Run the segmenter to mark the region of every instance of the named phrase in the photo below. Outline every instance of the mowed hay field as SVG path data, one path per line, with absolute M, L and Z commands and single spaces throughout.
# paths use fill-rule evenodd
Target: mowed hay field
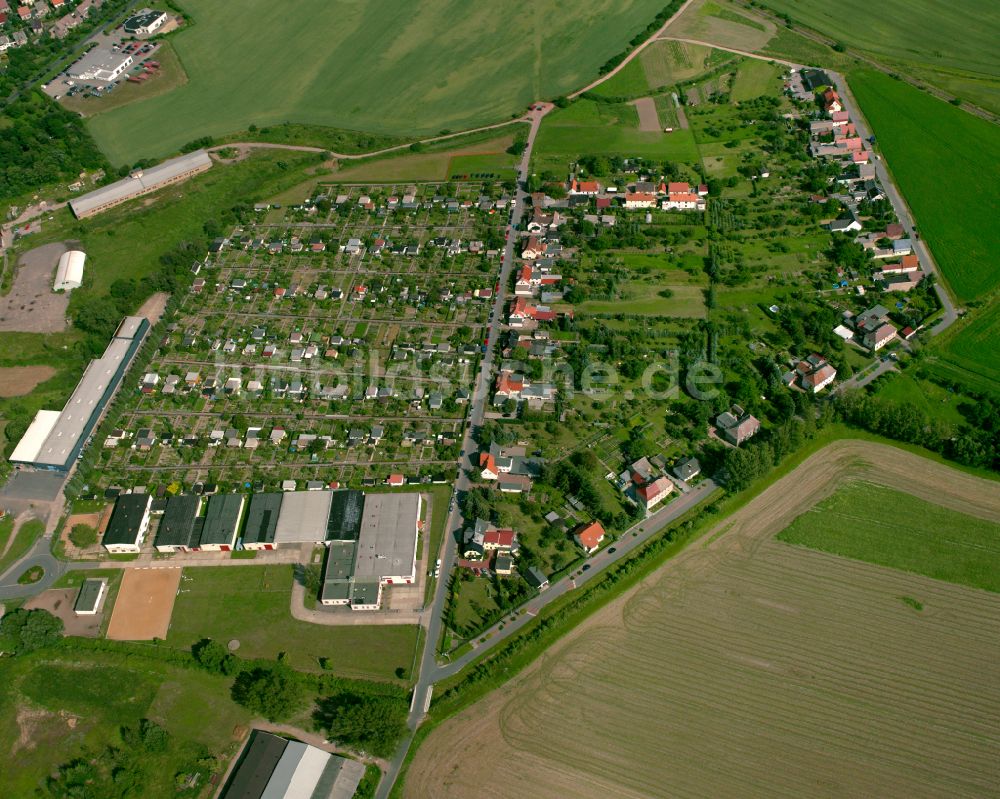
M 181 0 L 181 7 L 192 16 L 195 24 L 170 38 L 189 80 L 171 93 L 103 113 L 88 121 L 89 128 L 113 164 L 169 154 L 195 138 L 290 121 L 377 133 L 430 134 L 499 121 L 524 110 L 534 100 L 552 97 L 584 84 L 663 8 L 664 0 L 592 0 L 586 3 L 566 3 L 559 0 L 515 0 L 501 4 L 471 3 L 466 0 L 421 0 L 420 4 L 391 0 L 300 0 L 293 4 L 246 0 L 237 8 L 211 0 Z
M 995 795 L 1000 769 L 1000 596 L 779 542 L 773 536 L 848 480 L 866 480 L 931 499 L 943 506 L 1000 523 L 1000 494 L 996 484 L 885 445 L 841 440 L 814 455 L 635 588 L 578 626 L 514 681 L 435 729 L 416 753 L 405 783 L 407 797 L 704 797 L 926 797 Z M 901 597 L 916 598 L 924 609 L 918 610 Z
M 871 126 L 887 163 L 916 219 L 916 223 L 955 294 L 964 302 L 979 298 L 1000 286 L 1000 273 L 995 264 L 996 254 L 1000 249 L 1000 229 L 995 222 L 1000 203 L 1000 187 L 993 166 L 1000 162 L 1000 128 L 935 98 L 903 82 L 876 71 L 863 69 L 848 74 L 849 84 Z

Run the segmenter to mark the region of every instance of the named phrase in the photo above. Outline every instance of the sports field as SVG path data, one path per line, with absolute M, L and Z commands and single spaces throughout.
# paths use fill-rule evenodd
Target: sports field
M 246 0 L 235 10 L 230 4 L 203 0 L 181 0 L 182 9 L 191 14 L 195 23 L 170 38 L 189 80 L 173 92 L 98 115 L 87 123 L 101 147 L 115 165 L 169 154 L 195 138 L 288 121 L 379 133 L 426 135 L 500 121 L 523 111 L 534 100 L 558 96 L 584 84 L 662 9 L 664 0 L 592 0 L 586 3 L 566 3 L 559 0 L 513 0 L 502 4 L 472 3 L 462 0 L 423 0 L 419 5 L 391 0 L 300 0 L 293 4 Z
M 1000 112 L 1000 49 L 996 45 L 1000 38 L 1000 5 L 992 0 L 957 0 L 944 6 L 937 0 L 880 0 L 876 8 L 867 0 L 845 0 L 835 5 L 819 0 L 766 0 L 765 5 L 773 10 L 788 14 L 796 21 L 846 44 L 891 60 L 930 68 L 924 78 Z
M 1000 592 L 1000 524 L 949 510 L 910 495 L 865 482 L 853 482 L 845 485 L 797 519 L 777 536 L 778 540 L 962 585 Z
M 129 568 L 124 574 L 107 631 L 107 637 L 116 640 L 142 640 L 165 639 L 170 625 L 171 614 L 181 577 L 181 569 L 175 567 L 158 569 L 142 568 Z
M 404 796 L 466 797 L 488 784 L 490 797 L 546 796 L 603 797 L 697 796 L 896 797 L 985 796 L 995 793 L 1000 735 L 1000 664 L 995 643 L 1000 632 L 1000 595 L 781 543 L 772 537 L 804 511 L 825 500 L 844 479 L 876 479 L 897 489 L 1000 520 L 1000 494 L 994 484 L 890 446 L 842 440 L 819 451 L 636 587 L 589 618 L 508 685 L 438 726 L 417 750 L 406 779 Z
M 996 212 L 1000 205 L 1000 188 L 994 171 L 985 166 L 1000 163 L 1000 128 L 877 71 L 861 69 L 848 74 L 848 82 L 878 140 L 878 145 L 916 218 L 917 225 L 952 288 L 961 300 L 972 301 L 1000 286 L 1000 271 L 995 266 L 996 254 L 1000 249 L 1000 228 L 996 223 Z M 940 190 L 944 179 L 953 191 Z

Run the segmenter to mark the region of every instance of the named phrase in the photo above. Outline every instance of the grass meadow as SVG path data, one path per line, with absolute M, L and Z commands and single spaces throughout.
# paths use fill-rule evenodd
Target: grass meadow
M 288 652 L 290 666 L 301 670 L 319 671 L 319 658 L 328 658 L 332 672 L 348 677 L 393 680 L 399 667 L 410 674 L 417 638 L 417 626 L 323 626 L 293 619 L 290 614 L 290 594 L 293 578 L 292 566 L 201 567 L 185 570 L 174 608 L 167 640 L 169 644 L 185 649 L 205 637 L 225 641 L 239 639 L 239 656 L 249 658 L 276 658 L 280 652 Z
M 901 492 L 864 482 L 851 482 L 838 489 L 832 496 L 818 504 L 777 535 L 778 540 L 878 565 L 914 573 L 965 586 L 1000 592 L 1000 525 L 953 511 Z
M 172 736 L 167 750 L 147 760 L 147 779 L 142 790 L 143 799 L 170 799 L 180 796 L 196 796 L 198 792 L 178 791 L 174 775 L 181 771 L 193 772 L 204 755 L 229 756 L 235 743 L 233 730 L 248 723 L 252 715 L 229 699 L 228 678 L 152 660 L 133 658 L 126 662 L 120 655 L 87 651 L 44 652 L 5 660 L 0 668 L 5 688 L 0 697 L 0 746 L 7 755 L 0 762 L 0 780 L 6 797 L 33 797 L 44 780 L 57 766 L 81 754 L 85 748 L 98 753 L 108 743 L 120 744 L 120 728 L 148 717 L 165 727 Z
M 291 12 L 287 4 L 247 0 L 235 14 L 229 5 L 208 0 L 182 0 L 180 5 L 194 23 L 170 38 L 188 77 L 188 83 L 165 95 L 134 103 L 94 117 L 87 123 L 99 144 L 115 165 L 146 157 L 163 157 L 198 137 L 291 122 L 386 134 L 426 135 L 499 121 L 524 111 L 532 101 L 562 94 L 584 84 L 661 10 L 664 0 L 593 0 L 585 4 L 567 4 L 557 0 L 495 4 L 470 3 L 465 0 L 425 0 L 418 7 L 395 0 L 299 0 Z
M 1000 285 L 1000 272 L 995 267 L 995 255 L 1000 249 L 1000 229 L 996 224 L 996 210 L 1000 205 L 1000 186 L 993 171 L 984 166 L 1000 163 L 1000 128 L 937 99 L 901 81 L 872 70 L 863 69 L 849 73 L 848 81 L 877 137 L 878 144 L 914 215 L 923 238 L 927 241 L 950 286 L 962 302 L 981 298 Z M 954 188 L 942 191 L 942 185 Z

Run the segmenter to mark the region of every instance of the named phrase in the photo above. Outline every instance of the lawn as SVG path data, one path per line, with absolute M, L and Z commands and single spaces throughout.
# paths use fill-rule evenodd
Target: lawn
M 732 101 L 738 101 L 754 99 L 765 94 L 773 94 L 771 90 L 780 79 L 781 73 L 778 67 L 767 62 L 754 59 L 745 59 L 738 67 L 736 77 L 731 90 Z
M 320 657 L 329 659 L 333 671 L 344 676 L 387 680 L 395 678 L 396 669 L 403 668 L 409 675 L 417 637 L 417 626 L 323 626 L 295 620 L 290 617 L 290 593 L 293 577 L 292 566 L 241 566 L 186 568 L 175 604 L 167 642 L 185 649 L 204 637 L 225 641 L 239 639 L 238 655 L 248 658 L 276 658 L 280 652 L 287 652 L 290 665 L 297 669 L 318 671 Z
M 777 535 L 778 540 L 966 586 L 1000 593 L 1000 525 L 953 511 L 904 493 L 862 482 L 850 482 L 800 517 Z
M 996 224 L 996 210 L 1000 205 L 1000 189 L 994 171 L 983 166 L 1000 163 L 1000 128 L 924 93 L 906 83 L 874 71 L 861 69 L 849 73 L 848 81 L 878 139 L 878 145 L 916 218 L 921 235 L 930 245 L 935 258 L 956 295 L 964 302 L 982 297 L 1000 285 L 1000 272 L 994 267 L 995 254 L 1000 248 L 1000 229 Z M 940 191 L 942 175 L 960 189 L 954 192 Z
M 960 0 L 948 4 L 946 10 L 935 0 L 882 0 L 877 7 L 878 13 L 872 14 L 872 4 L 863 0 L 847 0 L 834 6 L 819 0 L 766 0 L 766 5 L 776 11 L 789 14 L 795 22 L 801 23 L 848 45 L 894 61 L 925 66 L 931 70 L 927 77 L 933 82 L 940 82 L 939 75 L 954 83 L 956 92 L 962 94 L 965 83 L 972 94 L 991 97 L 994 110 L 1000 109 L 1000 50 L 996 46 L 1000 20 L 1000 6 L 991 0 Z M 977 84 L 992 84 L 986 90 Z
M 492 179 L 496 180 L 505 179 L 514 179 L 515 173 L 514 156 L 502 151 L 497 152 L 465 155 L 457 155 L 452 158 L 448 170 L 448 179 L 469 179 L 473 180 Z
M 703 289 L 697 286 L 686 285 L 680 286 L 664 284 L 651 285 L 647 283 L 627 283 L 621 290 L 622 296 L 612 301 L 587 300 L 574 308 L 578 314 L 627 314 L 689 318 L 701 318 L 705 317 L 704 294 Z M 663 290 L 669 290 L 673 295 L 665 298 L 658 293 Z
M 251 715 L 229 699 L 228 678 L 140 658 L 125 659 L 119 655 L 86 651 L 44 653 L 6 660 L 3 667 L 5 689 L 0 700 L 0 747 L 10 754 L 0 762 L 0 779 L 7 797 L 33 796 L 40 783 L 58 766 L 83 753 L 85 747 L 96 753 L 109 743 L 120 743 L 119 728 L 145 717 L 163 725 L 171 735 L 169 748 L 149 762 L 141 795 L 153 799 L 195 796 L 196 792 L 178 792 L 175 782 L 176 773 L 197 771 L 197 762 L 205 755 L 227 757 L 232 751 L 234 729 L 249 722 Z M 203 786 L 210 775 L 204 771 L 200 781 Z
M 559 0 L 519 1 L 501 6 L 454 0 L 426 0 L 417 7 L 394 0 L 300 0 L 291 14 L 283 3 L 248 0 L 235 16 L 226 4 L 204 0 L 183 0 L 180 4 L 195 22 L 170 38 L 190 80 L 173 92 L 95 116 L 87 124 L 114 164 L 170 154 L 192 139 L 287 121 L 378 133 L 426 135 L 499 121 L 524 110 L 532 101 L 560 95 L 584 84 L 662 9 L 664 0 L 603 0 L 567 5 Z
M 619 72 L 611 78 L 593 89 L 591 93 L 602 97 L 615 98 L 633 98 L 645 96 L 650 93 L 650 84 L 647 78 L 647 74 L 640 57 L 632 60 Z
M 699 161 L 694 139 L 689 130 L 679 130 L 669 134 L 657 131 L 643 132 L 638 129 L 638 116 L 634 107 L 627 104 L 598 103 L 590 100 L 579 100 L 568 107 L 549 114 L 541 126 L 533 153 L 535 170 L 552 169 L 562 175 L 567 164 L 582 155 L 616 155 L 626 157 L 640 157 L 693 164 Z
M 929 381 L 914 377 L 905 371 L 901 373 L 890 373 L 879 379 L 876 384 L 877 392 L 880 397 L 897 402 L 907 403 L 924 411 L 929 415 L 951 424 L 959 425 L 965 423 L 965 419 L 960 412 L 961 397 Z M 854 351 L 848 348 L 848 352 Z
M 23 556 L 34 544 L 40 535 L 44 532 L 45 526 L 41 520 L 31 519 L 22 524 L 8 550 L 0 560 L 0 574 L 7 570 L 12 564 Z M 3 536 L 5 546 L 8 536 Z

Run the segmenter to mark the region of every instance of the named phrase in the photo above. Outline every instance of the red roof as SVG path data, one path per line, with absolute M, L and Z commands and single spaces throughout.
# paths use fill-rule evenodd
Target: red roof
M 405 480 L 404 476 L 401 474 L 391 474 L 387 479 L 387 484 L 391 486 L 399 486 L 404 484 Z
M 689 183 L 685 182 L 669 182 L 667 188 L 668 194 L 685 194 L 690 193 L 691 189 Z
M 494 456 L 485 452 L 480 454 L 480 467 L 485 471 L 487 471 L 493 474 L 498 474 Z
M 903 255 L 901 259 L 901 266 L 905 269 L 914 269 L 919 268 L 919 259 L 917 255 L 913 254 Z
M 509 548 L 513 546 L 515 535 L 514 531 L 509 529 L 497 530 L 487 531 L 484 535 L 484 544 L 505 548 Z
M 611 207 L 611 198 L 605 197 L 599 197 L 596 201 L 596 205 L 598 209 L 602 209 Z
M 582 193 L 598 193 L 600 190 L 600 185 L 598 181 L 573 181 L 573 190 Z
M 530 281 L 532 270 L 530 266 L 526 265 L 521 268 L 519 279 L 521 281 Z
M 662 477 L 636 489 L 637 493 L 647 504 L 669 493 L 673 489 L 673 485 L 666 477 Z
M 594 549 L 599 545 L 605 534 L 605 530 L 599 521 L 594 521 L 577 530 L 575 534 L 582 546 L 588 549 Z
M 654 194 L 650 193 L 626 193 L 625 198 L 626 203 L 629 202 L 655 202 L 656 199 Z

